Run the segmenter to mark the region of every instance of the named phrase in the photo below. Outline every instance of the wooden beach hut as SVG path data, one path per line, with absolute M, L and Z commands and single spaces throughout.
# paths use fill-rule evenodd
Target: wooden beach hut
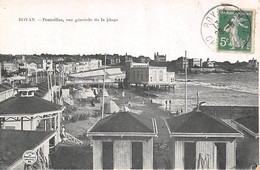
M 172 168 L 179 169 L 230 169 L 236 167 L 236 138 L 242 138 L 243 134 L 238 131 L 221 120 L 215 117 L 210 116 L 202 112 L 198 111 L 194 111 L 189 113 L 170 118 L 165 121 L 171 138 L 170 142 L 171 164 Z
M 115 114 L 108 116 L 97 121 L 90 129 L 87 134 L 93 138 L 93 169 L 153 169 L 153 138 L 157 136 L 157 130 L 156 119 L 144 117 L 133 113 L 127 112 L 120 112 Z

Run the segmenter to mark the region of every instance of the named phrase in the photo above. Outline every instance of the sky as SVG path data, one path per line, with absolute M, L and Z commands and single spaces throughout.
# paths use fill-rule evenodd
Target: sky
M 260 58 L 260 29 L 255 29 L 253 38 L 254 44 L 254 52 L 250 54 L 246 53 L 229 53 L 217 52 L 209 48 L 204 42 L 201 35 L 201 25 L 204 15 L 213 7 L 222 3 L 227 3 L 235 5 L 243 9 L 253 9 L 260 12 L 260 2 L 253 0 L 249 3 L 245 0 L 229 1 L 206 0 L 188 1 L 171 0 L 153 1 L 136 0 L 116 1 L 111 0 L 105 1 L 101 0 L 97 1 L 84 0 L 36 0 L 15 0 L 11 1 L 5 0 L 0 0 L 0 27 L 0 54 L 40 54 L 44 53 L 53 54 L 119 54 L 123 55 L 126 53 L 130 55 L 137 56 L 141 55 L 148 56 L 153 59 L 154 53 L 166 54 L 169 61 L 173 60 L 185 55 L 185 50 L 187 50 L 187 58 L 201 58 L 205 61 L 208 57 L 212 60 L 217 61 L 247 61 L 253 58 Z M 259 17 L 257 13 L 254 21 L 255 27 L 260 27 Z M 54 18 L 64 19 L 64 22 L 44 21 L 42 19 L 56 19 Z M 22 18 L 34 18 L 36 21 L 18 21 Z M 90 17 L 92 21 L 74 22 L 78 19 L 89 19 Z M 107 18 L 115 19 L 116 20 L 107 22 Z M 73 19 L 73 22 L 69 21 L 65 19 Z M 96 17 L 99 21 L 94 21 Z M 101 21 L 102 17 L 105 21 Z

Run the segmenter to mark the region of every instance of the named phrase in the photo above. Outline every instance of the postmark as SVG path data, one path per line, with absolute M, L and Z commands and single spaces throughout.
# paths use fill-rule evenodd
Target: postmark
M 204 16 L 201 25 L 201 36 L 205 44 L 212 50 L 216 52 L 249 53 L 253 53 L 254 47 L 254 10 L 243 10 L 234 5 L 228 4 L 222 4 L 214 7 L 209 10 Z

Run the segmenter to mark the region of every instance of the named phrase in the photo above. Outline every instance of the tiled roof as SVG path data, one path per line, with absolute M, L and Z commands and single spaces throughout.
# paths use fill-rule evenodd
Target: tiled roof
M 153 123 L 151 118 L 144 117 L 133 113 L 127 112 L 120 112 L 112 115 L 99 120 L 90 131 L 91 132 L 137 132 L 152 133 L 154 132 L 153 127 Z
M 250 115 L 257 115 L 258 113 L 258 107 L 252 106 L 200 106 L 200 110 L 203 112 L 212 116 L 215 116 L 221 119 L 231 119 L 229 118 L 236 119 L 242 117 L 244 117 Z
M 46 100 L 40 98 L 35 96 L 29 97 L 23 97 L 17 96 L 19 97 L 12 97 L 5 100 L 0 103 L 0 115 L 3 114 L 33 114 L 45 112 L 57 111 L 61 109 L 62 106 Z
M 196 111 L 170 118 L 166 120 L 167 123 L 171 133 L 213 133 L 211 134 L 218 133 L 240 133 L 234 129 L 221 120 L 208 115 L 202 112 L 194 112 Z
M 23 153 L 27 150 L 31 150 L 32 149 L 38 145 L 55 132 L 51 131 L 30 131 L 10 130 L 0 129 L 0 169 L 7 169 L 13 163 L 18 160 L 22 158 Z
M 253 116 L 248 116 L 236 119 L 235 121 L 245 127 L 251 131 L 255 133 L 258 133 L 259 131 L 259 122 L 258 115 L 251 115 Z

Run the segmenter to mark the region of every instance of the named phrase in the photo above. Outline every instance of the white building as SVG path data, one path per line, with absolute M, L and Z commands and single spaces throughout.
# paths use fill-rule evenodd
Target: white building
M 167 68 L 166 67 L 154 66 L 149 65 L 149 63 L 138 63 L 128 62 L 127 73 L 126 78 L 127 76 L 127 82 L 131 84 L 136 84 L 153 85 L 171 85 L 175 83 L 175 72 L 167 72 Z

